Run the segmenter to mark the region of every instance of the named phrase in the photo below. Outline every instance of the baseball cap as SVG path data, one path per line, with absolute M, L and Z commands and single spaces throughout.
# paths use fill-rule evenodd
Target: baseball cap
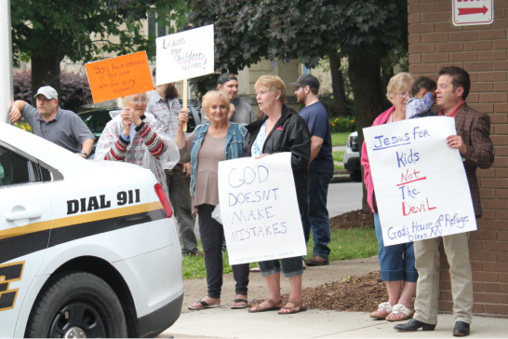
M 300 87 L 309 86 L 310 88 L 319 90 L 320 84 L 318 79 L 312 75 L 310 74 L 305 74 L 300 76 L 296 82 L 293 82 L 289 84 L 295 87 Z
M 225 73 L 221 75 L 220 75 L 217 81 L 217 84 L 220 85 L 221 85 L 229 81 L 233 80 L 237 80 L 237 78 L 235 74 L 229 73 Z
M 45 96 L 47 100 L 53 100 L 58 99 L 58 94 L 56 90 L 53 87 L 49 86 L 42 86 L 44 87 L 40 87 L 34 97 L 36 97 L 41 94 Z

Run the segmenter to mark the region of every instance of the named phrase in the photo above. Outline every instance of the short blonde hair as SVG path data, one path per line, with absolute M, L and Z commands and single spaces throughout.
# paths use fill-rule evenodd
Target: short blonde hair
M 411 91 L 411 87 L 414 81 L 414 79 L 410 73 L 405 72 L 401 72 L 390 78 L 387 88 L 387 92 L 386 95 L 389 100 L 393 99 L 394 96 L 398 94 L 398 93 L 407 89 L 408 93 L 412 92 Z
M 277 92 L 280 90 L 281 94 L 278 100 L 283 104 L 286 104 L 286 86 L 280 77 L 272 75 L 262 75 L 256 82 L 254 86 L 256 90 L 260 87 L 264 86 L 268 88 L 269 92 L 270 92 L 275 96 L 277 96 Z
M 203 111 L 206 115 L 208 118 L 209 110 L 211 105 L 214 100 L 218 99 L 220 100 L 222 104 L 224 104 L 226 108 L 228 113 L 229 113 L 230 109 L 230 102 L 229 95 L 222 91 L 215 90 L 211 90 L 206 93 L 203 97 L 202 102 L 202 109 Z

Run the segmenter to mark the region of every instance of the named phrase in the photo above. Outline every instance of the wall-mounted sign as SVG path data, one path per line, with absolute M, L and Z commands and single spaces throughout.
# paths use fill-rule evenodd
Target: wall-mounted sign
M 478 25 L 489 24 L 493 23 L 494 19 L 494 0 L 452 0 L 453 23 L 455 26 L 470 25 Z

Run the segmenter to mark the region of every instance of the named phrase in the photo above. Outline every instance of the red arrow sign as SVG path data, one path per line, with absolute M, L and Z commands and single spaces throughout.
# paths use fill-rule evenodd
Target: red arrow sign
M 458 8 L 459 11 L 458 16 L 463 15 L 478 14 L 483 13 L 484 15 L 486 14 L 488 10 L 486 6 L 484 4 L 483 8 L 478 8 L 480 7 L 474 8 Z

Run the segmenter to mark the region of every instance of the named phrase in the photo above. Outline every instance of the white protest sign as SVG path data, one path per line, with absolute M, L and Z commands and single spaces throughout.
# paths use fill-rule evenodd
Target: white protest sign
M 384 245 L 391 245 L 476 230 L 476 220 L 467 179 L 459 151 L 448 147 L 446 141 L 447 136 L 456 134 L 454 118 L 446 117 L 428 117 L 402 121 L 363 129 L 364 133 L 383 235 Z
M 214 72 L 214 25 L 209 25 L 161 37 L 156 39 L 156 84 L 159 85 L 206 75 Z
M 228 251 L 230 265 L 306 255 L 306 247 L 291 166 L 291 155 L 288 151 L 271 155 L 259 159 L 251 158 L 242 158 L 219 162 L 219 197 L 221 214 Z

